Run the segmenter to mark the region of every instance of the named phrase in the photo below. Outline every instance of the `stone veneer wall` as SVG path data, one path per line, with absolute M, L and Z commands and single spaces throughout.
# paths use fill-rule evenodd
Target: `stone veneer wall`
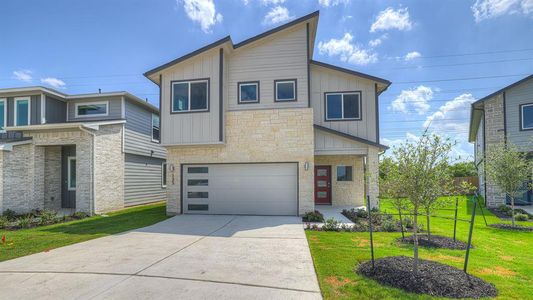
M 167 214 L 180 214 L 180 165 L 189 163 L 274 162 L 299 162 L 299 213 L 301 214 L 314 209 L 313 191 L 314 187 L 314 137 L 312 108 L 300 108 L 298 109 L 272 109 L 248 111 L 231 111 L 226 113 L 225 128 L 226 143 L 222 145 L 182 146 L 173 146 L 167 147 L 168 155 L 167 160 L 168 166 L 174 166 L 174 171 L 169 171 L 167 178 Z M 305 162 L 309 162 L 309 169 L 305 170 L 304 166 Z
M 363 156 L 349 155 L 329 155 L 325 156 L 321 155 L 322 156 L 315 156 L 315 166 L 323 165 L 327 165 L 331 166 L 332 173 L 331 178 L 332 202 L 332 206 L 360 206 L 365 205 L 364 196 L 365 196 L 364 185 L 364 175 Z M 353 181 L 337 181 L 337 174 L 336 170 L 337 166 L 352 166 L 353 170 Z
M 503 98 L 502 93 L 490 99 L 485 101 L 484 105 L 485 119 L 485 145 L 487 153 L 491 151 L 491 146 L 501 143 L 504 139 L 504 128 L 503 105 Z M 488 207 L 496 207 L 501 204 L 505 204 L 505 194 L 494 184 L 489 176 L 486 177 L 486 194 L 487 198 L 486 200 Z
M 370 204 L 372 208 L 379 207 L 379 155 L 380 149 L 370 146 L 368 147 L 367 162 L 367 168 L 366 172 L 368 183 L 368 194 L 370 198 Z
M 61 184 L 62 180 L 61 173 L 61 164 L 62 150 L 61 146 L 46 146 L 44 152 L 45 150 L 44 189 L 44 208 L 51 210 L 59 210 L 61 207 L 61 201 L 62 197 Z

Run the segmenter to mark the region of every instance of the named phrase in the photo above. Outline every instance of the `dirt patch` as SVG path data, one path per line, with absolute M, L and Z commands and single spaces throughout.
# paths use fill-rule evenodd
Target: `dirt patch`
M 494 275 L 502 277 L 512 277 L 516 275 L 517 273 L 509 269 L 499 266 L 494 266 L 496 267 L 487 268 L 480 270 L 479 273 L 483 275 Z
M 340 279 L 336 276 L 330 276 L 326 278 L 325 277 L 325 282 L 327 283 L 336 289 L 344 286 L 348 284 L 354 283 L 353 282 L 353 281 L 347 278 L 340 277 L 342 278 Z
M 429 241 L 427 235 L 418 235 L 418 242 L 419 246 L 433 248 L 442 248 L 460 250 L 465 250 L 467 247 L 467 243 L 459 240 L 455 240 L 455 241 L 451 238 L 443 236 L 436 235 L 432 235 Z M 400 237 L 397 241 L 401 243 L 414 244 L 414 236 L 409 236 L 402 240 Z M 471 248 L 475 248 L 472 246 L 471 244 Z
M 459 257 L 442 254 L 429 254 L 431 255 L 426 255 L 427 258 L 432 260 L 445 261 L 450 261 L 460 263 L 460 262 L 464 262 L 464 257 Z
M 454 267 L 436 262 L 425 260 L 420 260 L 418 273 L 413 272 L 413 259 L 409 257 L 400 256 L 377 259 L 375 262 L 375 267 L 373 270 L 370 260 L 359 265 L 356 271 L 357 273 L 377 281 L 381 284 L 414 293 L 441 297 L 458 298 L 471 298 L 494 297 L 498 294 L 495 286 L 479 278 L 465 273 L 461 270 Z
M 514 257 L 513 256 L 509 256 L 504 255 L 500 256 L 500 260 L 501 259 L 505 261 L 510 261 L 514 260 Z
M 499 223 L 497 224 L 491 224 L 488 226 L 495 228 L 513 231 L 518 231 L 533 232 L 533 226 L 527 226 L 515 225 L 514 227 L 510 224 L 503 224 Z

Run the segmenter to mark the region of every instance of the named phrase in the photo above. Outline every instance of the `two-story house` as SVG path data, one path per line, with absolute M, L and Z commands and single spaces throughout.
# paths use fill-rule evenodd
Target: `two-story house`
M 475 163 L 478 168 L 478 174 L 480 186 L 480 194 L 484 196 L 489 207 L 495 207 L 507 203 L 505 195 L 486 175 L 485 166 L 486 153 L 490 151 L 490 147 L 505 141 L 516 145 L 521 152 L 533 153 L 533 75 L 531 75 L 472 103 L 469 132 L 469 142 L 474 143 Z M 531 192 L 525 191 L 522 198 L 514 201 L 518 204 L 531 204 L 533 199 Z
M 229 36 L 147 72 L 144 75 L 160 87 L 161 143 L 167 150 L 167 212 L 171 214 L 190 213 L 276 215 L 297 215 L 313 210 L 316 204 L 340 206 L 353 206 L 364 205 L 367 194 L 376 205 L 378 194 L 378 154 L 388 148 L 379 143 L 379 96 L 391 84 L 387 80 L 312 60 L 319 15 L 318 11 L 276 28 L 235 44 Z
M 134 205 L 165 200 L 164 178 L 166 150 L 159 144 L 159 111 L 153 105 L 126 92 L 117 92 L 74 95 L 68 95 L 46 87 L 0 88 L 0 212 L 9 209 L 18 213 L 46 209 L 67 212 L 79 211 L 91 214 L 101 213 Z

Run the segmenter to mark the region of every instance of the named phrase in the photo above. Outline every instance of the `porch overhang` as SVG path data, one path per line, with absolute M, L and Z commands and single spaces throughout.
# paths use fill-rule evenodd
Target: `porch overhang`
M 6 127 L 6 131 L 19 131 L 21 132 L 28 131 L 57 130 L 58 129 L 77 129 L 82 128 L 95 130 L 99 130 L 100 126 L 120 124 L 126 123 L 126 120 L 114 120 L 112 121 L 90 122 L 76 122 L 68 123 L 46 124 L 31 125 L 21 126 L 14 126 Z

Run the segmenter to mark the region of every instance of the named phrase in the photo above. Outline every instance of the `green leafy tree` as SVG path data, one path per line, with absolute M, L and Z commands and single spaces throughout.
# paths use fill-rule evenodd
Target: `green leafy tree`
M 464 177 L 477 176 L 477 170 L 475 166 L 474 162 L 457 162 L 459 163 L 452 164 L 450 167 L 450 173 L 451 171 L 453 177 Z
M 452 144 L 448 139 L 444 140 L 436 135 L 426 133 L 416 142 L 406 142 L 402 144 L 393 151 L 396 162 L 398 166 L 398 183 L 402 188 L 402 192 L 409 200 L 413 216 L 414 258 L 413 270 L 418 273 L 419 256 L 418 253 L 418 216 L 431 201 L 439 198 L 434 196 L 438 194 L 442 195 L 443 176 L 449 176 L 449 156 L 451 150 Z
M 515 215 L 514 211 L 515 207 L 515 198 L 524 192 L 524 183 L 528 180 L 531 173 L 531 163 L 526 159 L 526 154 L 519 152 L 516 146 L 510 142 L 504 143 L 503 142 L 495 145 L 491 145 L 486 154 L 486 161 L 485 165 L 488 179 L 494 182 L 511 200 L 512 220 L 512 226 L 515 227 Z

